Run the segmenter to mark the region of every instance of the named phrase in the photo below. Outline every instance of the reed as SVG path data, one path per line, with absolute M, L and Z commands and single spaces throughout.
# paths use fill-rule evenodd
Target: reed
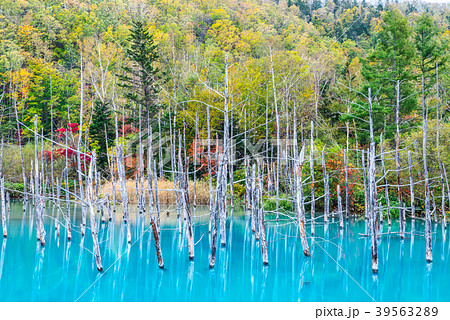
M 159 204 L 167 205 L 176 204 L 176 198 L 174 193 L 173 182 L 167 179 L 161 180 L 157 180 Z M 196 180 L 196 203 L 199 205 L 209 205 L 210 201 L 210 197 L 208 181 L 200 180 Z M 127 180 L 126 183 L 127 188 L 128 202 L 131 204 L 137 204 L 137 199 L 136 184 L 135 180 Z M 105 198 L 108 194 L 112 199 L 113 195 L 113 191 L 112 182 L 109 181 L 101 185 L 100 196 Z M 192 204 L 194 200 L 194 187 L 193 183 L 189 183 L 189 199 Z M 121 201 L 121 195 L 120 190 L 116 188 L 116 200 Z M 150 204 L 149 199 L 149 192 L 145 192 L 145 202 Z M 143 182 L 143 189 L 148 190 L 148 181 Z M 153 196 L 155 196 L 155 188 L 153 187 L 151 191 L 153 192 Z

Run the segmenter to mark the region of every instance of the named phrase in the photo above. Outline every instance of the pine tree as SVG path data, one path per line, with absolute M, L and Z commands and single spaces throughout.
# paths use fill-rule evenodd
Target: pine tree
M 319 9 L 323 7 L 322 6 L 321 0 L 313 0 L 311 6 L 311 11 L 314 11 Z
M 400 119 L 409 114 L 417 107 L 417 102 L 413 92 L 414 88 L 412 83 L 415 78 L 414 70 L 415 48 L 412 39 L 412 30 L 407 20 L 399 10 L 390 10 L 384 14 L 381 28 L 377 35 L 378 39 L 374 50 L 363 62 L 362 74 L 366 81 L 364 92 L 370 87 L 375 97 L 374 102 L 374 129 L 377 136 L 383 131 L 386 138 L 393 138 L 396 126 L 395 121 L 396 93 L 396 88 L 397 82 L 400 82 Z M 353 109 L 357 116 L 367 120 L 367 112 L 355 105 Z M 412 125 L 412 122 L 406 122 L 403 127 Z M 367 135 L 363 133 L 360 137 L 367 140 Z M 361 122 L 361 126 L 365 128 L 367 125 Z
M 105 132 L 108 137 L 108 145 L 111 146 L 113 142 L 114 132 L 113 128 L 114 128 L 111 117 L 111 111 L 109 107 L 109 103 L 105 103 L 100 101 L 95 101 L 93 113 L 92 117 L 92 121 L 89 128 L 89 136 L 91 140 L 91 146 L 96 149 L 97 153 L 97 164 L 100 169 L 104 169 L 108 167 L 107 150 L 107 141 L 105 136 Z
M 429 79 L 434 77 L 436 65 L 441 69 L 445 64 L 447 58 L 445 54 L 446 46 L 438 42 L 438 35 L 439 31 L 431 16 L 427 13 L 423 13 L 416 22 L 415 33 L 415 44 L 417 51 L 419 66 L 421 73 L 419 76 L 421 78 L 423 74 L 423 99 L 425 99 L 426 91 L 435 83 Z
M 136 105 L 141 105 L 143 114 L 152 117 L 158 112 L 160 106 L 158 100 L 158 94 L 160 90 L 160 83 L 163 73 L 154 65 L 159 57 L 157 47 L 154 43 L 153 35 L 146 29 L 142 21 L 137 20 L 133 22 L 133 26 L 130 38 L 131 45 L 126 51 L 129 58 L 132 62 L 134 66 L 127 66 L 123 67 L 124 75 L 117 75 L 121 81 L 120 86 L 126 89 L 125 98 Z

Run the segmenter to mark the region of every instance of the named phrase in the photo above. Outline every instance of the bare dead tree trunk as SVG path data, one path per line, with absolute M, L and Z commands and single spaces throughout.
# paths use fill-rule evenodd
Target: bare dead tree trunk
M 348 172 L 347 154 L 347 150 L 344 149 L 344 159 L 345 177 L 345 195 L 346 201 L 345 208 L 346 212 L 345 215 L 347 221 L 349 217 L 349 191 Z
M 364 196 L 365 208 L 365 217 L 367 221 L 369 218 L 368 200 L 367 189 L 367 183 L 366 164 L 364 154 L 365 154 L 365 150 L 363 148 L 362 153 L 362 159 L 363 177 Z
M 410 187 L 410 197 L 411 213 L 411 217 L 414 221 L 415 217 L 415 207 L 414 190 L 413 175 L 412 170 L 412 166 L 411 153 L 412 152 L 408 151 L 408 161 L 409 169 Z
M 192 220 L 190 208 L 188 185 L 187 178 L 188 180 L 187 165 L 184 169 L 181 156 L 181 148 L 180 147 L 178 156 L 179 178 L 178 177 L 179 182 L 179 186 L 182 197 L 186 218 L 188 238 L 189 260 L 194 260 L 194 237 L 193 233 Z M 180 146 L 181 147 L 181 135 L 180 137 Z
M 83 186 L 83 182 L 81 160 L 81 151 L 82 135 L 84 107 L 84 100 L 83 91 L 84 87 L 83 78 L 83 56 L 81 50 L 80 55 L 80 64 L 81 68 L 80 75 L 80 90 L 81 94 L 80 103 L 80 110 L 79 129 L 77 145 L 77 151 L 76 155 L 77 159 L 77 174 L 78 180 L 80 187 L 80 196 L 83 201 L 83 193 L 84 195 Z M 81 233 L 83 237 L 85 233 L 86 223 L 86 210 L 84 205 L 81 206 L 82 214 Z M 86 157 L 83 158 L 86 160 Z M 65 187 L 68 189 L 68 186 Z M 86 166 L 85 169 L 86 171 Z
M 370 218 L 371 239 L 372 247 L 372 273 L 378 273 L 378 255 L 377 230 L 376 199 L 376 190 L 375 167 L 375 145 L 373 131 L 372 101 L 371 90 L 370 87 L 368 92 L 369 112 L 370 138 L 369 165 L 368 175 L 369 197 L 369 201 L 368 206 Z
M 340 185 L 337 185 L 337 193 L 338 205 L 338 209 L 339 223 L 340 229 L 343 229 L 343 217 L 342 206 L 342 202 L 340 192 Z
M 3 140 L 2 138 L 0 149 L 0 189 L 1 203 L 2 221 L 3 237 L 6 238 L 7 236 L 7 220 L 6 222 L 7 216 L 6 208 L 5 189 L 5 182 L 3 172 Z
M 260 227 L 259 228 L 261 240 L 262 257 L 263 261 L 263 265 L 268 265 L 268 260 L 267 243 L 266 236 L 265 219 L 264 214 L 263 197 L 262 195 L 263 191 L 261 175 L 261 170 L 259 170 L 258 173 L 258 192 L 260 196 L 258 199 L 259 204 L 258 202 L 259 211 L 258 209 Z
M 253 164 L 252 169 L 251 189 L 250 194 L 252 195 L 250 196 L 251 208 L 252 215 L 251 226 L 252 232 L 255 233 L 256 231 L 256 219 L 257 221 L 256 212 L 256 164 Z
M 159 268 L 163 269 L 164 267 L 164 265 L 162 253 L 159 236 L 157 227 L 156 225 L 154 216 L 151 216 L 151 221 L 152 231 L 155 243 L 156 253 L 158 261 Z M 156 159 L 155 161 L 155 167 L 156 165 Z M 155 177 L 155 181 L 157 180 Z
M 106 124 L 105 125 L 105 130 L 106 148 L 108 165 L 110 172 L 112 188 L 113 208 L 114 213 L 116 210 L 116 196 L 115 179 L 113 167 L 114 167 L 114 159 L 112 155 L 111 155 L 109 151 L 108 138 Z M 109 210 L 111 210 L 109 196 L 107 193 Z M 110 214 L 110 222 L 111 220 L 111 212 Z
M 95 209 L 93 199 L 94 195 L 93 186 L 93 174 L 94 168 L 96 161 L 96 155 L 94 150 L 92 155 L 91 164 L 90 162 L 89 173 L 87 179 L 86 202 L 87 200 L 90 216 L 90 226 L 93 242 L 93 248 L 94 256 L 98 272 L 102 272 L 103 270 L 102 262 L 101 258 L 98 238 L 97 229 L 95 218 Z
M 221 204 L 222 195 L 221 195 L 223 184 L 219 182 L 219 179 L 223 179 L 223 156 L 220 156 L 219 161 L 218 171 L 217 178 L 217 184 L 215 202 L 213 210 L 214 214 L 213 215 L 213 225 L 211 237 L 211 253 L 209 259 L 209 268 L 214 268 L 215 264 L 215 259 L 217 247 L 218 229 L 219 212 Z
M 314 168 L 314 154 L 313 156 L 314 150 L 314 124 L 312 120 L 311 123 L 311 131 L 310 152 L 310 163 L 311 185 L 311 233 L 314 237 L 315 233 L 315 189 Z
M 161 133 L 162 135 L 161 128 L 161 116 L 159 112 L 158 114 L 158 124 L 159 132 L 158 130 L 159 138 L 159 167 L 160 177 L 159 177 L 162 182 L 163 179 L 163 168 L 162 149 L 162 140 Z M 156 175 L 155 177 L 156 180 Z M 156 172 L 154 173 L 156 174 Z M 172 143 L 172 140 L 171 141 Z
M 228 153 L 230 158 L 229 159 L 229 169 L 230 189 L 230 201 L 231 209 L 234 209 L 234 157 L 235 157 L 233 153 L 234 146 L 232 140 L 231 140 L 233 136 L 233 114 L 231 111 L 230 120 L 230 136 L 229 151 Z
M 56 204 L 57 202 L 57 215 L 55 223 L 55 230 L 57 230 L 57 235 L 59 238 L 60 232 L 60 225 L 59 220 L 60 206 L 61 200 L 60 202 L 61 192 L 61 186 L 58 176 L 56 179 L 57 193 L 56 198 L 57 196 Z
M 182 218 L 183 220 L 182 214 L 183 210 L 182 205 L 182 199 L 181 190 L 178 190 L 177 186 L 176 185 L 176 180 L 179 179 L 179 176 L 175 175 L 175 165 L 174 161 L 176 158 L 175 152 L 174 148 L 171 148 L 172 169 L 173 175 L 173 181 L 174 193 L 176 201 L 177 215 L 177 219 L 178 231 L 180 235 L 182 232 Z M 179 138 L 180 142 L 179 147 L 179 152 L 181 152 L 181 136 L 179 132 Z M 175 140 L 175 136 L 174 138 L 173 140 Z M 172 142 L 172 138 L 171 141 Z
M 277 157 L 276 180 L 276 208 L 277 216 L 278 218 L 279 206 L 279 177 L 280 155 L 280 130 L 279 115 L 278 108 L 276 91 L 275 78 L 273 67 L 273 62 L 271 48 L 269 48 L 270 50 L 271 73 L 272 80 L 273 94 L 275 109 L 276 119 L 276 129 L 277 151 Z
M 211 156 L 211 142 L 210 121 L 210 114 L 209 105 L 207 105 L 207 145 L 207 151 L 208 173 L 208 177 L 209 189 L 210 201 L 209 205 L 210 209 L 209 230 L 209 234 L 211 231 L 211 225 L 213 218 L 214 197 L 213 193 L 212 180 Z
M 27 180 L 24 161 L 23 150 L 22 142 L 21 131 L 19 123 L 18 113 L 16 101 L 15 96 L 13 99 L 15 115 L 17 125 L 18 137 L 18 141 L 20 153 L 22 169 L 22 175 L 24 183 L 24 203 L 27 202 L 28 198 L 27 184 Z M 25 212 L 25 206 L 24 204 L 23 209 Z
M 197 186 L 196 182 L 197 166 L 197 148 L 198 128 L 198 117 L 196 112 L 195 134 L 194 137 L 194 146 L 193 163 L 194 167 L 193 176 L 194 201 L 193 205 L 195 209 L 197 206 Z
M 34 120 L 34 136 L 35 142 L 34 163 L 34 194 L 33 201 L 34 205 L 37 205 L 37 196 L 40 192 L 39 175 L 38 151 L 39 148 L 38 145 L 39 142 L 38 135 L 37 129 L 38 131 L 37 122 L 37 115 L 35 115 Z
M 446 220 L 445 203 L 445 193 L 444 174 L 443 165 L 440 153 L 440 137 L 439 133 L 440 125 L 440 118 L 441 116 L 439 108 L 439 79 L 438 66 L 436 63 L 436 109 L 437 107 L 436 114 L 436 126 L 437 130 L 436 135 L 436 143 L 437 155 L 439 166 L 440 175 L 441 181 L 441 209 L 443 217 L 443 225 L 445 229 L 447 226 Z
M 224 168 L 222 173 L 223 175 L 221 180 L 218 180 L 218 182 L 223 184 L 221 196 L 223 197 L 220 203 L 219 209 L 220 211 L 220 232 L 221 246 L 226 246 L 226 221 L 227 217 L 226 212 L 227 185 L 227 171 L 230 160 L 229 139 L 230 141 L 229 126 L 229 71 L 228 54 L 225 54 L 225 63 L 224 70 L 225 68 L 224 83 L 224 144 L 223 148 L 224 152 L 223 163 Z
M 70 213 L 69 194 L 69 185 L 68 174 L 67 157 L 66 159 L 66 167 L 64 171 L 65 185 L 65 194 L 66 208 L 66 212 L 65 219 L 66 223 L 67 237 L 70 242 L 71 240 L 71 224 Z
M 391 225 L 390 211 L 389 192 L 389 186 L 387 180 L 387 176 L 386 172 L 384 159 L 383 144 L 383 136 L 381 133 L 380 140 L 380 153 L 381 157 L 382 171 L 384 182 L 384 187 L 386 202 L 386 208 L 387 212 L 388 224 Z M 381 209 L 380 219 L 380 223 L 384 222 L 382 221 L 383 214 Z
M 156 174 L 156 160 L 154 160 L 154 169 L 155 177 L 154 181 L 155 185 L 155 203 L 157 218 L 156 224 L 157 226 L 158 234 L 160 231 L 160 210 L 159 203 L 158 188 Z
M 425 107 L 425 104 L 423 104 L 423 166 L 425 185 L 425 228 L 426 250 L 426 262 L 432 262 L 432 244 L 431 221 L 430 207 L 429 190 L 429 184 L 427 162 L 427 157 L 426 153 L 427 145 L 427 120 L 428 106 Z M 424 77 L 422 74 L 422 87 L 424 84 Z
M 112 216 L 111 203 L 109 194 L 107 194 L 106 197 L 106 204 L 108 212 L 109 221 L 112 221 Z
M 400 97 L 400 81 L 397 81 L 396 90 L 396 129 L 396 155 L 395 157 L 396 161 L 397 183 L 399 210 L 400 234 L 401 239 L 404 239 L 405 223 L 403 206 L 402 197 L 401 187 L 400 168 L 399 140 L 400 139 L 399 134 L 399 119 Z
M 326 148 L 322 148 L 322 165 L 324 184 L 324 222 L 328 224 L 329 206 L 329 182 L 328 175 L 326 169 L 324 150 Z
M 153 192 L 153 176 L 152 172 L 153 158 L 153 137 L 152 128 L 148 122 L 148 130 L 149 134 L 148 139 L 148 146 L 147 163 L 147 167 L 148 189 L 148 193 L 149 201 L 148 199 L 149 207 L 149 213 L 151 217 L 153 214 L 154 197 Z M 156 176 L 155 179 L 156 181 Z
M 432 211 L 434 219 L 434 222 L 437 223 L 437 209 L 435 200 L 434 193 L 433 191 L 430 191 L 431 195 L 432 205 Z
M 131 234 L 129 217 L 128 198 L 125 171 L 124 163 L 125 159 L 124 154 L 123 156 L 122 146 L 117 146 L 117 154 L 118 158 L 117 159 L 119 182 L 121 186 L 121 198 L 123 214 L 123 218 L 125 222 L 127 231 L 127 242 L 131 244 Z
M 41 246 L 45 246 L 45 240 L 44 219 L 44 199 L 42 195 L 38 195 L 37 206 L 37 213 L 38 219 L 36 227 L 37 235 L 37 237 L 41 244 Z
M 304 147 L 303 145 L 299 156 L 297 151 L 295 152 L 296 156 L 296 189 L 297 187 L 296 194 L 296 210 L 297 222 L 299 226 L 301 241 L 304 255 L 309 257 L 310 255 L 309 245 L 308 244 L 306 234 L 306 224 L 304 206 L 303 194 L 302 171 L 304 160 Z

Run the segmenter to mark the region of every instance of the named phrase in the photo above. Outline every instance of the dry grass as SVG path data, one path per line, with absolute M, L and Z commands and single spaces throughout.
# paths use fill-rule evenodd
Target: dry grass
M 160 204 L 168 204 L 166 205 L 176 204 L 176 200 L 175 195 L 173 182 L 169 180 L 164 180 L 162 181 L 158 180 L 158 196 Z M 200 180 L 196 182 L 197 205 L 209 205 L 210 196 L 209 193 L 209 186 L 207 181 Z M 135 180 L 128 180 L 126 181 L 129 203 L 135 204 L 137 201 L 136 194 L 136 184 Z M 107 182 L 101 186 L 101 194 L 105 196 L 108 194 L 112 197 L 112 182 Z M 190 203 L 193 204 L 194 198 L 194 186 L 193 181 L 189 181 L 189 193 Z M 116 191 L 116 199 L 121 200 L 120 186 L 117 180 L 115 185 Z M 145 191 L 146 203 L 148 203 L 148 183 L 146 180 L 144 184 Z

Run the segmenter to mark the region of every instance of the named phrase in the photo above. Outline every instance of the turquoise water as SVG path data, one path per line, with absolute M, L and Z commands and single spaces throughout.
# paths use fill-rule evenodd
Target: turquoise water
M 12 203 L 8 228 L 9 236 L 0 245 L 0 301 L 369 301 L 450 301 L 449 237 L 440 224 L 433 224 L 433 264 L 426 264 L 425 257 L 424 223 L 418 220 L 414 223 L 414 236 L 409 235 L 402 241 L 397 235 L 383 236 L 379 242 L 379 275 L 373 275 L 371 271 L 371 259 L 370 238 L 358 235 L 367 233 L 365 220 L 349 220 L 341 232 L 337 223 L 330 223 L 326 228 L 319 220 L 316 226 L 316 237 L 307 239 L 311 246 L 311 258 L 304 257 L 295 225 L 288 221 L 268 222 L 267 230 L 269 266 L 263 266 L 260 245 L 251 232 L 249 216 L 238 210 L 229 215 L 227 226 L 227 248 L 218 247 L 215 269 L 208 269 L 208 259 L 210 248 L 206 210 L 197 207 L 195 223 L 195 261 L 188 261 L 187 237 L 177 231 L 174 217 L 162 216 L 161 242 L 165 269 L 158 268 L 152 235 L 148 230 L 148 219 L 132 217 L 132 245 L 127 244 L 125 230 L 118 212 L 112 223 L 100 224 L 99 240 L 104 269 L 103 273 L 97 272 L 92 255 L 92 240 L 89 232 L 83 240 L 77 227 L 72 228 L 72 242 L 67 242 L 63 227 L 60 238 L 56 236 L 53 218 L 46 217 L 46 246 L 42 248 L 36 240 L 31 206 L 23 213 L 21 203 Z M 72 208 L 74 225 L 80 224 L 79 210 Z M 50 216 L 55 215 L 49 204 L 46 212 Z M 411 232 L 412 224 L 408 219 L 406 231 Z M 398 224 L 392 224 L 391 232 L 398 230 Z M 389 231 L 386 224 L 382 232 Z

